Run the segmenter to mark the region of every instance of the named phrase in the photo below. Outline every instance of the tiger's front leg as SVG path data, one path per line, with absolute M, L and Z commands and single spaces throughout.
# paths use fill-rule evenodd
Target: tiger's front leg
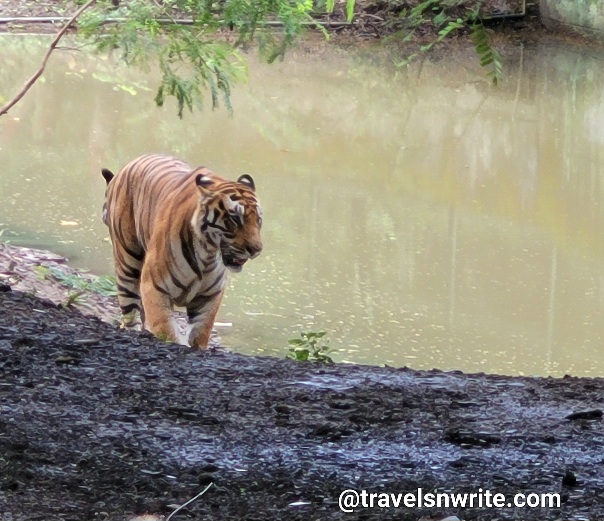
M 187 312 L 191 328 L 189 336 L 189 345 L 193 348 L 207 349 L 214 322 L 224 294 L 224 287 L 219 293 L 207 298 L 200 297 L 187 305 Z
M 173 318 L 173 306 L 171 296 L 166 292 L 164 292 L 158 284 L 154 283 L 150 268 L 151 263 L 145 262 L 141 275 L 141 296 L 144 313 L 144 322 L 143 327 L 152 333 L 161 340 L 178 343 L 183 343 L 175 326 Z

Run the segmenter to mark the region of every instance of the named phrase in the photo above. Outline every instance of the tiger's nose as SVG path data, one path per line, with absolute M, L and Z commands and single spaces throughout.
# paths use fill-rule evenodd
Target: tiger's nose
M 262 246 L 260 245 L 248 245 L 247 247 L 246 245 L 246 250 L 250 257 L 250 258 L 254 258 L 258 256 L 262 250 Z

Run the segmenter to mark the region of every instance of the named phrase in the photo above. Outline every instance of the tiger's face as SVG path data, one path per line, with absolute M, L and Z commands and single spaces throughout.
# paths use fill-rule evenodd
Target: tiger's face
M 209 172 L 198 174 L 195 180 L 200 193 L 198 221 L 194 226 L 203 234 L 210 238 L 212 243 L 219 247 L 223 263 L 230 271 L 240 272 L 247 261 L 257 257 L 263 248 L 260 232 L 262 224 L 262 211 L 258 200 L 255 194 L 255 187 L 253 179 L 249 175 L 245 174 L 239 177 L 237 182 L 225 181 Z

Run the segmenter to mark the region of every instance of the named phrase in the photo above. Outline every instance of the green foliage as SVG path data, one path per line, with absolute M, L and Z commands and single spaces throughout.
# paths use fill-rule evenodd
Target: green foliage
M 237 50 L 256 38 L 262 57 L 270 63 L 283 56 L 287 49 L 294 45 L 305 23 L 312 25 L 314 13 L 334 12 L 336 0 L 226 0 L 220 3 L 209 0 L 135 0 L 116 2 L 109 0 L 100 0 L 81 15 L 78 21 L 80 34 L 100 52 L 117 52 L 127 64 L 146 70 L 159 70 L 161 77 L 155 98 L 156 104 L 162 107 L 169 97 L 176 100 L 178 114 L 181 118 L 185 110 L 203 107 L 208 93 L 213 109 L 222 103 L 231 111 L 231 90 L 234 83 L 247 76 L 246 62 Z M 393 14 L 392 29 L 398 28 L 406 41 L 410 40 L 419 29 L 423 35 L 427 26 L 437 35 L 399 65 L 403 65 L 463 28 L 469 30 L 480 60 L 495 84 L 501 76 L 501 57 L 490 43 L 486 29 L 478 20 L 482 0 L 422 0 L 409 10 L 406 2 L 392 0 L 387 2 Z M 345 0 L 346 20 L 352 21 L 356 5 L 356 0 Z M 326 28 L 319 26 L 327 37 Z
M 406 65 L 420 54 L 431 50 L 434 46 L 461 29 L 469 29 L 471 38 L 480 61 L 481 65 L 487 69 L 487 74 L 495 85 L 502 77 L 502 60 L 500 55 L 490 42 L 488 32 L 480 20 L 480 11 L 483 1 L 477 0 L 461 2 L 460 0 L 424 0 L 410 10 L 404 9 L 399 13 L 399 17 L 396 22 L 403 27 L 398 34 L 403 35 L 403 41 L 410 41 L 419 29 L 436 29 L 436 37 L 420 47 L 419 53 L 414 53 L 398 64 L 400 66 Z
M 104 296 L 117 296 L 116 282 L 114 276 L 100 276 L 69 274 L 56 267 L 52 266 L 48 267 L 44 266 L 35 266 L 33 269 L 37 277 L 42 280 L 47 280 L 54 279 L 64 286 L 76 290 L 74 298 L 68 305 L 74 302 L 82 295 L 88 292 L 98 293 Z
M 474 22 L 471 26 L 471 37 L 476 51 L 480 59 L 480 64 L 488 70 L 488 75 L 491 79 L 494 85 L 497 85 L 502 76 L 502 60 L 499 53 L 490 43 L 487 32 L 482 23 L 478 22 Z
M 175 97 L 180 118 L 185 109 L 191 110 L 195 107 L 202 107 L 206 92 L 210 94 L 212 108 L 216 108 L 221 100 L 230 110 L 230 96 L 233 83 L 245 77 L 247 70 L 238 49 L 253 39 L 257 30 L 264 28 L 272 21 L 280 24 L 280 31 L 263 31 L 260 44 L 263 55 L 269 62 L 283 55 L 288 47 L 292 46 L 301 31 L 303 22 L 311 20 L 312 0 L 230 0 L 224 2 L 214 2 L 207 0 L 168 0 L 153 2 L 146 0 L 133 0 L 121 3 L 117 9 L 109 0 L 100 0 L 97 5 L 83 13 L 79 20 L 79 33 L 100 52 L 118 52 L 126 63 L 146 70 L 159 69 L 162 78 L 154 101 L 161 107 L 168 97 Z M 111 23 L 116 18 L 125 20 L 119 23 Z M 178 22 L 184 18 L 188 20 L 186 24 Z
M 168 343 L 173 343 L 169 338 L 167 333 L 159 333 L 155 335 L 157 339 L 163 342 Z
M 85 291 L 74 291 L 76 292 L 71 293 L 63 303 L 61 303 L 61 306 L 65 308 L 71 307 L 74 304 L 78 303 L 82 304 L 82 297 L 85 293 Z
M 354 15 L 355 1 L 353 0 L 347 0 L 346 5 L 347 20 L 350 22 L 352 21 Z
M 326 334 L 325 330 L 320 332 L 301 332 L 301 338 L 290 339 L 287 343 L 291 346 L 289 349 L 290 353 L 286 357 L 299 361 L 310 361 L 322 363 L 333 364 L 333 359 L 327 354 L 333 350 L 327 346 L 328 342 L 322 340 Z
M 317 9 L 325 9 L 328 13 L 332 13 L 335 8 L 335 0 L 317 0 L 315 7 Z M 348 22 L 352 21 L 354 16 L 354 12 L 356 4 L 356 0 L 346 0 L 346 7 L 345 5 L 346 13 L 346 17 Z
M 157 105 L 162 106 L 170 96 L 176 100 L 178 115 L 182 117 L 185 109 L 192 111 L 194 107 L 203 107 L 205 98 L 209 93 L 212 108 L 218 107 L 221 101 L 231 111 L 231 90 L 234 83 L 246 77 L 246 63 L 237 50 L 256 38 L 262 57 L 270 63 L 281 57 L 296 41 L 305 23 L 312 25 L 314 13 L 334 12 L 336 0 L 226 0 L 220 3 L 209 0 L 134 0 L 126 1 L 98 0 L 95 5 L 85 11 L 78 20 L 80 34 L 100 52 L 117 52 L 127 64 L 139 67 L 144 71 L 160 70 L 161 78 L 155 98 Z M 502 64 L 500 55 L 492 46 L 485 28 L 479 20 L 479 12 L 484 0 L 421 0 L 412 8 L 405 7 L 409 2 L 391 0 L 386 2 L 392 14 L 391 29 L 398 29 L 404 40 L 409 41 L 418 31 L 425 36 L 426 28 L 436 36 L 398 65 L 404 65 L 460 30 L 469 30 L 481 63 L 495 84 L 501 76 Z M 346 19 L 353 21 L 356 0 L 345 0 Z M 326 28 L 319 26 L 327 37 Z

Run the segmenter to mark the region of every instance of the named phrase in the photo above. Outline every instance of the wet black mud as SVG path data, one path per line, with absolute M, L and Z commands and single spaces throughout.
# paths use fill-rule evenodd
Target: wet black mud
M 176 514 L 173 519 L 254 520 L 375 519 L 417 520 L 429 514 L 455 515 L 464 520 L 520 519 L 525 520 L 604 519 L 604 380 L 582 378 L 522 378 L 344 365 L 324 366 L 272 358 L 248 357 L 217 351 L 201 352 L 162 343 L 148 336 L 121 331 L 109 324 L 3 286 L 0 295 L 0 512 L 2 521 L 124 519 L 141 512 L 164 517 L 211 482 L 215 484 L 204 496 Z M 338 508 L 338 495 L 345 489 L 407 494 L 421 487 L 425 491 L 478 492 L 479 488 L 511 497 L 519 493 L 560 493 L 561 508 L 360 509 L 344 514 Z

